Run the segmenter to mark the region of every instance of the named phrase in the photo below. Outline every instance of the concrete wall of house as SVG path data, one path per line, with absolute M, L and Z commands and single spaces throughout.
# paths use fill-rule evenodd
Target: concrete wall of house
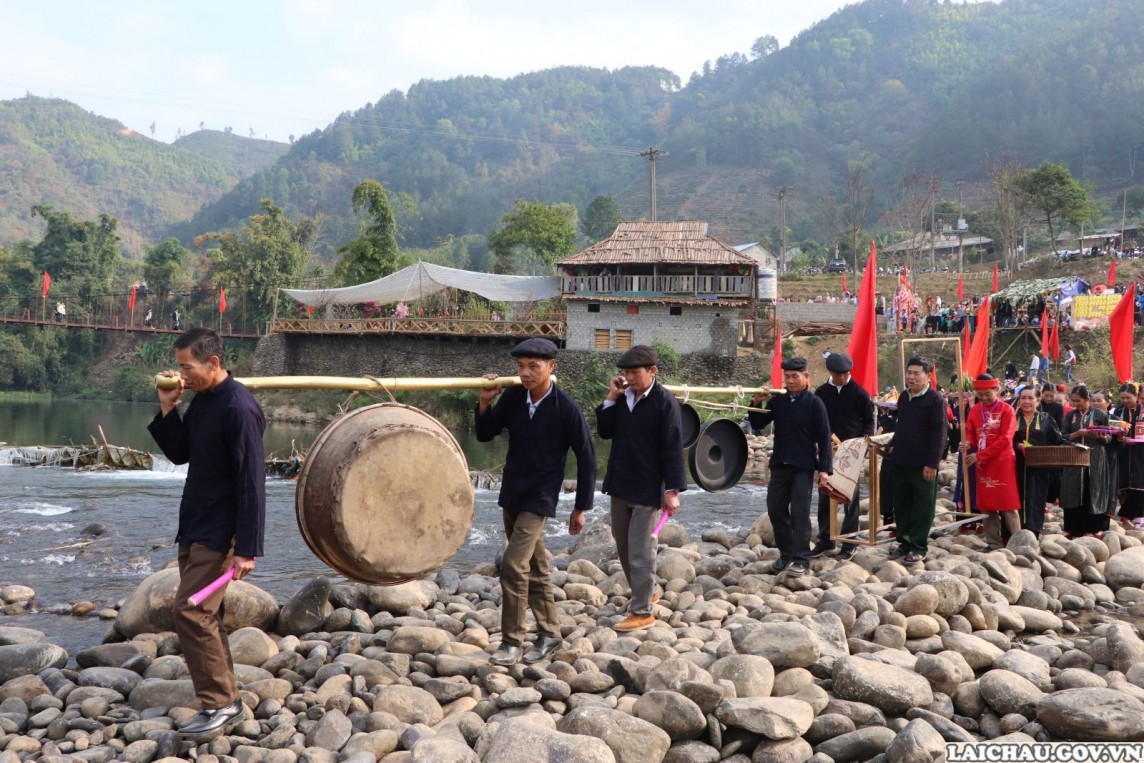
M 679 305 L 680 315 L 671 315 L 671 305 L 638 303 L 639 314 L 628 314 L 628 303 L 569 300 L 566 304 L 567 348 L 575 350 L 592 350 L 596 347 L 595 332 L 598 328 L 610 330 L 610 348 L 615 348 L 615 330 L 632 330 L 632 344 L 652 344 L 663 342 L 682 354 L 701 353 L 728 356 L 735 356 L 738 337 L 738 309 L 718 306 Z M 598 306 L 598 312 L 589 312 L 589 305 Z
M 508 353 L 515 341 L 459 341 L 443 337 L 307 335 L 274 334 L 259 340 L 251 376 L 304 375 L 403 377 L 477 377 L 489 372 L 509 375 L 515 372 L 515 361 Z M 762 363 L 758 357 L 721 356 L 709 353 L 681 354 L 678 364 L 663 364 L 662 371 L 683 384 L 717 386 L 732 384 L 751 385 L 762 376 Z M 585 368 L 602 361 L 610 368 L 622 353 L 565 349 L 559 352 L 557 375 L 570 383 L 582 377 Z
M 837 323 L 845 325 L 851 325 L 855 322 L 857 306 L 850 304 L 837 304 L 780 302 L 775 305 L 778 318 L 784 327 L 804 323 Z

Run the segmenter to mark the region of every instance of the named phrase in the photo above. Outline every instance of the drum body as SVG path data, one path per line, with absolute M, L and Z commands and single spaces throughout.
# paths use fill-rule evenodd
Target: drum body
M 420 409 L 395 403 L 385 403 L 356 409 L 332 422 L 319 436 L 307 455 L 297 486 L 296 507 L 298 525 L 305 542 L 319 559 L 351 580 L 374 585 L 393 585 L 417 578 L 441 566 L 461 547 L 470 532 L 474 510 L 474 494 L 464 453 L 446 428 Z

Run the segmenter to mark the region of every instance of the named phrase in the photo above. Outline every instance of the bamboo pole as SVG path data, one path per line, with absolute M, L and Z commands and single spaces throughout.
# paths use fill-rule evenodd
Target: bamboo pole
M 787 394 L 785 389 L 734 387 L 712 387 L 681 385 L 662 385 L 667 390 L 675 394 L 706 396 L 745 396 L 757 394 L 768 396 Z
M 240 377 L 237 381 L 252 390 L 282 389 L 287 390 L 310 390 L 319 389 L 349 391 L 436 391 L 474 389 L 488 389 L 498 385 L 502 387 L 512 387 L 521 386 L 520 377 L 516 376 L 487 379 L 479 377 L 471 378 L 428 378 L 410 377 L 404 378 L 309 376 Z

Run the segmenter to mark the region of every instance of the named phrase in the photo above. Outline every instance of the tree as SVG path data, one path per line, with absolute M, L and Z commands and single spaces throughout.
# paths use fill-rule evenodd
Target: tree
M 513 211 L 503 216 L 501 228 L 488 236 L 488 243 L 494 254 L 496 271 L 500 273 L 510 273 L 514 271 L 514 257 L 541 263 L 549 272 L 557 260 L 572 253 L 575 249 L 577 214 L 575 207 L 566 203 L 552 205 L 516 199 Z
M 848 168 L 847 181 L 842 208 L 842 215 L 845 225 L 844 229 L 845 241 L 849 246 L 856 274 L 860 270 L 859 256 L 860 252 L 859 241 L 876 194 L 875 188 L 869 177 L 869 173 L 864 163 L 850 162 Z
M 154 138 L 157 130 L 157 126 L 155 121 L 152 122 L 149 127 L 152 138 Z
M 117 218 L 104 214 L 97 221 L 80 220 L 45 205 L 32 206 L 32 216 L 44 219 L 47 223 L 43 238 L 31 250 L 36 271 L 48 271 L 55 280 L 67 284 L 67 288 L 78 296 L 85 305 L 90 305 L 92 298 L 109 290 L 122 257 L 117 232 Z
M 145 253 L 143 275 L 146 282 L 156 293 L 161 302 L 170 291 L 174 283 L 183 273 L 185 267 L 191 256 L 191 252 L 182 246 L 177 238 L 169 237 L 160 244 L 152 247 L 148 247 Z
M 751 49 L 751 57 L 755 59 L 763 58 L 779 50 L 780 46 L 779 41 L 772 35 L 763 35 L 754 42 Z
M 1126 190 L 1125 203 L 1125 210 L 1128 215 L 1135 216 L 1144 211 L 1144 186 L 1134 186 Z
M 987 224 L 991 223 L 1003 248 L 1003 257 L 1006 270 L 1011 271 L 1015 265 L 1019 239 L 1030 218 L 1029 199 L 1019 188 L 1019 180 L 1023 174 L 1019 161 L 1002 158 L 989 166 L 991 181 L 987 193 L 991 208 Z
M 304 218 L 297 222 L 290 220 L 271 199 L 261 199 L 260 206 L 262 213 L 251 216 L 243 229 L 237 233 L 227 232 L 210 232 L 197 237 L 194 242 L 197 247 L 209 241 L 215 241 L 219 247 L 208 252 L 214 285 L 223 287 L 235 294 L 244 293 L 247 297 L 248 315 L 256 321 L 264 320 L 270 316 L 274 297 L 278 289 L 289 285 L 301 275 L 311 258 L 310 249 L 320 229 L 322 217 Z
M 910 272 L 914 272 L 916 259 L 924 244 L 923 233 L 928 229 L 933 196 L 934 179 L 921 170 L 915 169 L 906 172 L 903 176 L 898 198 L 887 214 L 895 228 L 906 233 L 912 243 L 906 252 L 905 263 Z
M 604 239 L 611 235 L 623 219 L 621 210 L 617 202 L 610 196 L 597 195 L 586 209 L 583 217 L 580 222 L 581 230 L 591 244 Z
M 363 217 L 359 224 L 359 236 L 338 249 L 343 256 L 336 270 L 337 281 L 343 285 L 351 285 L 375 280 L 403 268 L 412 262 L 411 258 L 400 253 L 397 242 L 397 223 L 386 189 L 376 180 L 368 179 L 363 181 L 354 189 L 351 199 L 353 210 Z
M 1094 215 L 1095 207 L 1091 197 L 1092 184 L 1081 185 L 1064 165 L 1045 161 L 1036 170 L 1024 170 L 1018 174 L 1015 181 L 1018 190 L 1027 206 L 1041 212 L 1049 230 L 1050 241 L 1055 248 L 1054 221 L 1078 228 Z

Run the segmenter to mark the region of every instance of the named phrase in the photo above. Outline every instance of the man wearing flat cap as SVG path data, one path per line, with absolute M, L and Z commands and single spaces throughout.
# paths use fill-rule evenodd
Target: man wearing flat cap
M 493 401 L 501 392 L 500 386 L 481 390 L 475 417 L 475 429 L 478 441 L 489 442 L 506 429 L 510 436 L 498 501 L 508 542 L 502 558 L 500 574 L 502 591 L 501 644 L 491 659 L 496 665 L 509 666 L 521 659 L 524 643 L 526 606 L 532 610 L 539 631 L 532 647 L 522 655 L 527 664 L 545 659 L 563 640 L 553 594 L 543 530 L 548 519 L 554 517 L 558 498 L 563 481 L 568 450 L 574 451 L 577 461 L 577 482 L 575 504 L 568 525 L 569 533 L 576 536 L 584 527 L 584 512 L 592 508 L 596 477 L 595 453 L 585 417 L 578 404 L 555 384 L 552 378 L 557 348 L 547 339 L 531 338 L 516 345 L 510 353 L 515 359 L 522 387 L 509 388 L 493 406 Z
M 771 476 L 767 491 L 767 506 L 780 556 L 770 567 L 771 573 L 801 576 L 809 569 L 811 532 L 810 507 L 815 471 L 819 473 L 819 486 L 823 491 L 826 477 L 833 474 L 831 432 L 826 408 L 821 399 L 810 391 L 806 359 L 790 358 L 782 362 L 783 383 L 788 394 L 770 397 L 763 408 L 763 396 L 754 395 L 748 413 L 751 426 L 757 432 L 774 422 L 774 442 L 769 464 Z
M 815 393 L 823 402 L 826 408 L 832 434 L 842 441 L 875 434 L 874 410 L 869 393 L 850 377 L 854 362 L 846 352 L 833 352 L 826 358 L 825 363 L 831 380 L 816 389 Z M 818 541 L 810 553 L 812 557 L 820 556 L 836 547 L 830 536 L 830 497 L 826 492 L 820 492 L 818 506 Z M 851 500 L 846 505 L 841 531 L 842 535 L 859 530 L 859 492 L 857 486 Z M 843 543 L 839 553 L 840 558 L 849 558 L 856 549 L 856 545 Z
M 631 590 L 628 617 L 612 627 L 618 632 L 628 632 L 650 627 L 656 621 L 651 613 L 655 583 L 655 545 L 651 534 L 663 511 L 672 516 L 679 507 L 679 493 L 686 489 L 683 455 L 680 408 L 675 397 L 655 380 L 659 358 L 653 348 L 639 344 L 624 353 L 616 363 L 622 373 L 611 380 L 606 400 L 596 410 L 598 435 L 613 442 L 602 489 L 611 499 L 611 525 L 620 561 Z

